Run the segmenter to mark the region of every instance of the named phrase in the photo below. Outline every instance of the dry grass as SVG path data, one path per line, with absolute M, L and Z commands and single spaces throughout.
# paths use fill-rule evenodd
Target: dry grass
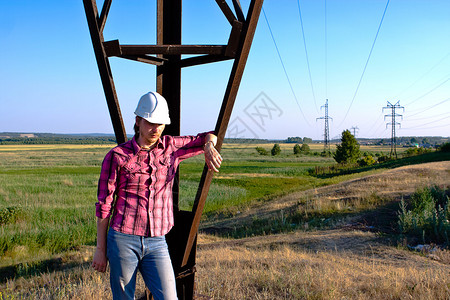
M 207 221 L 202 224 L 203 229 L 210 226 L 219 227 L 227 227 L 244 226 L 251 223 L 256 217 L 259 219 L 270 219 L 279 214 L 281 210 L 303 210 L 307 212 L 309 210 L 332 210 L 338 212 L 349 207 L 354 207 L 363 206 L 367 209 L 379 204 L 375 202 L 371 203 L 371 199 L 376 198 L 382 198 L 385 202 L 394 201 L 400 201 L 402 197 L 407 197 L 413 193 L 417 188 L 421 188 L 432 185 L 437 185 L 448 188 L 450 185 L 450 161 L 442 161 L 401 167 L 373 175 L 355 179 L 332 185 L 294 193 L 251 207 L 232 218 L 218 221 L 214 220 L 210 222 Z
M 37 276 L 23 277 L 8 281 L 0 285 L 0 300 L 11 299 L 41 299 L 45 300 L 56 299 L 78 299 L 83 300 L 112 299 L 109 283 L 109 271 L 104 273 L 100 273 L 90 268 L 91 261 L 95 248 L 93 247 L 83 247 L 77 251 L 55 258 L 55 264 L 59 264 L 58 271 L 49 272 L 43 273 Z M 136 292 L 136 295 L 144 295 L 145 291 L 145 285 L 141 276 L 138 276 Z
M 350 232 L 340 230 L 315 233 L 300 233 L 243 239 L 237 242 L 227 241 L 199 246 L 198 260 L 199 264 L 198 283 L 199 293 L 210 295 L 214 299 L 448 299 L 450 295 L 450 265 L 437 262 L 407 251 L 390 247 L 380 243 L 375 233 L 355 231 Z
M 450 253 L 446 250 L 438 250 L 431 255 L 412 251 L 393 245 L 382 235 L 352 226 L 342 226 L 338 229 L 260 236 L 234 240 L 200 234 L 197 255 L 197 292 L 218 299 L 446 299 L 450 299 Z M 450 162 L 438 162 L 400 168 L 335 185 L 289 195 L 264 204 L 242 213 L 233 219 L 216 222 L 214 226 L 243 226 L 256 215 L 260 218 L 268 218 L 281 210 L 301 203 L 302 199 L 311 199 L 310 205 L 332 205 L 327 203 L 349 203 L 375 193 L 394 200 L 413 192 L 418 188 L 429 184 L 450 185 Z M 99 274 L 88 267 L 94 247 L 88 247 L 61 259 L 59 271 L 13 280 L 0 284 L 0 299 L 111 299 L 107 274 Z M 145 286 L 139 277 L 137 294 L 142 295 Z
M 59 149 L 57 150 L 66 149 L 92 149 L 93 147 L 98 148 L 102 148 L 109 149 L 113 147 L 114 145 L 101 144 L 97 145 L 87 144 L 30 144 L 28 145 L 0 145 L 0 152 L 5 151 L 29 151 L 52 150 Z
M 196 277 L 198 293 L 209 296 L 213 299 L 450 299 L 450 265 L 442 261 L 435 261 L 420 254 L 386 245 L 376 233 L 341 230 L 303 232 L 233 240 L 228 240 L 206 235 L 200 235 L 197 258 L 198 272 Z M 8 282 L 0 291 L 0 299 L 15 299 L 13 295 L 17 298 L 34 299 L 111 299 L 108 278 L 108 273 L 100 274 L 89 268 L 89 261 L 94 249 L 90 247 L 62 259 L 62 270 L 29 278 L 22 278 Z M 145 288 L 142 279 L 138 276 L 137 295 L 142 297 Z M 68 271 L 63 268 L 69 262 L 78 261 L 77 266 Z M 441 255 L 448 255 L 448 252 L 441 251 Z

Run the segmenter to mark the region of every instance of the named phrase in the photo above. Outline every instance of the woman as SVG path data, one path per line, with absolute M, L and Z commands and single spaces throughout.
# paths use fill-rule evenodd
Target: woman
M 97 246 L 91 267 L 100 272 L 105 272 L 108 260 L 110 265 L 110 283 L 114 299 L 134 299 L 137 270 L 140 271 L 147 286 L 155 299 L 177 299 L 174 273 L 172 267 L 165 236 L 174 225 L 172 189 L 177 167 L 182 160 L 203 153 L 208 168 L 217 173 L 223 159 L 215 148 L 217 137 L 211 133 L 202 133 L 195 136 L 183 136 L 179 137 L 161 136 L 166 124 L 170 124 L 169 110 L 166 100 L 156 92 L 149 92 L 141 97 L 135 112 L 135 136 L 130 140 L 110 150 L 103 161 L 98 187 L 98 201 L 96 205 L 97 227 Z

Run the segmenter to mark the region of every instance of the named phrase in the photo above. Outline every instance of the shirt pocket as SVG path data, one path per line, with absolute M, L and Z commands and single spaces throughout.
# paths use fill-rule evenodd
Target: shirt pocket
M 174 177 L 176 172 L 175 165 L 173 157 L 169 156 L 167 157 L 162 157 L 159 161 L 159 171 L 161 174 L 162 175 L 166 177 L 166 182 L 172 181 Z
M 124 165 L 123 170 L 123 175 L 128 179 L 134 179 L 141 175 L 141 174 L 145 173 L 144 170 L 143 166 L 142 166 L 137 162 L 131 162 Z

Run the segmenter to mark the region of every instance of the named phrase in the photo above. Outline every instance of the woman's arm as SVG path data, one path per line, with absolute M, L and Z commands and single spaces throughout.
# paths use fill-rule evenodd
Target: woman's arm
M 102 219 L 97 217 L 97 246 L 92 263 L 92 267 L 96 270 L 100 272 L 105 272 L 107 265 L 106 249 L 107 241 L 107 233 L 109 218 Z
M 209 170 L 213 170 L 215 172 L 219 172 L 218 168 L 219 169 L 221 165 L 221 163 L 223 159 L 222 157 L 215 147 L 217 143 L 217 138 L 218 137 L 213 134 L 210 133 L 206 135 L 204 147 L 203 146 L 205 157 L 205 161 L 209 169 Z

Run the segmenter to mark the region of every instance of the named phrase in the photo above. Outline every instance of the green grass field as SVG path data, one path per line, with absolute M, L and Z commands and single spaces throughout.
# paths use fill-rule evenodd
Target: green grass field
M 97 182 L 103 157 L 113 145 L 24 145 L 8 146 L 0 146 L 0 254 L 1 260 L 0 267 L 26 262 L 39 261 L 50 257 L 55 254 L 76 249 L 83 245 L 95 245 L 96 231 L 95 207 Z M 204 219 L 217 215 L 232 215 L 244 207 L 250 205 L 256 201 L 266 201 L 288 193 L 331 184 L 361 175 L 357 174 L 324 178 L 309 176 L 307 170 L 315 166 L 323 166 L 335 163 L 332 158 L 317 156 L 293 156 L 293 144 L 281 144 L 282 152 L 279 156 L 260 156 L 254 148 L 258 146 L 271 150 L 272 144 L 225 144 L 222 149 L 224 161 L 220 172 L 214 177 L 204 211 Z M 180 168 L 180 209 L 191 210 L 203 167 L 203 157 L 199 156 L 183 162 Z M 321 145 L 314 145 L 313 149 L 321 149 Z M 379 149 L 371 149 L 375 151 L 386 151 Z
M 392 183 L 398 177 L 381 179 L 387 169 L 430 161 L 450 160 L 450 153 L 434 152 L 367 167 L 314 176 L 309 170 L 318 166 L 326 167 L 335 164 L 332 158 L 319 156 L 323 145 L 311 144 L 312 155 L 296 157 L 293 153 L 294 144 L 280 144 L 283 153 L 276 157 L 259 155 L 255 148 L 262 147 L 270 152 L 273 144 L 224 144 L 221 152 L 225 160 L 219 173 L 214 175 L 203 216 L 203 228 L 225 222 L 224 228 L 231 231 L 216 235 L 200 234 L 198 239 L 203 239 L 198 248 L 198 291 L 218 299 L 252 299 L 256 294 L 259 298 L 276 299 L 285 292 L 300 299 L 332 299 L 336 298 L 363 299 L 376 295 L 394 299 L 448 299 L 448 268 L 445 263 L 428 261 L 423 264 L 421 255 L 411 254 L 391 246 L 372 244 L 380 238 L 379 233 L 326 230 L 337 219 L 382 206 L 390 199 L 380 196 L 378 192 L 389 190 L 389 185 L 396 186 L 414 185 L 414 179 L 430 180 L 426 172 L 419 171 L 420 176 Z M 96 224 L 95 209 L 97 182 L 103 157 L 113 145 L 3 145 L 0 149 L 0 299 L 110 299 L 108 273 L 101 274 L 89 268 L 96 240 Z M 180 207 L 184 210 L 191 210 L 203 167 L 203 155 L 184 161 L 180 167 Z M 326 189 L 334 190 L 336 186 L 319 189 L 313 188 L 337 183 L 376 173 L 372 182 L 353 181 L 352 197 L 337 200 Z M 338 241 L 349 246 L 341 250 L 324 251 L 322 245 L 312 252 L 315 242 L 331 245 Z M 374 153 L 389 153 L 389 148 L 373 147 L 360 149 Z M 361 257 L 351 252 L 364 244 L 369 250 L 361 252 Z M 388 253 L 384 260 L 375 262 L 374 253 Z M 145 286 L 138 277 L 138 291 L 143 294 Z M 447 178 L 448 169 L 434 178 Z M 258 210 L 268 210 L 268 215 L 257 215 Z M 321 196 L 309 196 L 318 191 L 323 191 Z M 305 250 L 297 248 L 304 241 Z M 288 201 L 282 209 L 280 201 Z M 397 290 L 391 290 L 393 281 Z M 350 278 L 367 278 L 363 280 L 354 280 Z M 349 192 L 348 182 L 343 183 Z

